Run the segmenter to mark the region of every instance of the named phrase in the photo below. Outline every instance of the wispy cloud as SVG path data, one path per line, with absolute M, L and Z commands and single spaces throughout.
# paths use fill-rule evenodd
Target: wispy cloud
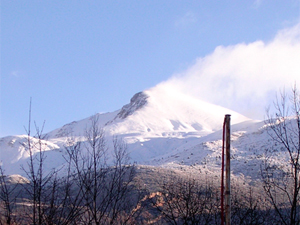
M 300 24 L 293 27 L 279 31 L 272 41 L 268 42 L 258 41 L 246 44 L 242 43 L 230 46 L 218 46 L 212 54 L 197 59 L 195 64 L 182 73 L 175 75 L 167 81 L 160 84 L 189 94 L 210 102 L 224 106 L 237 111 L 253 118 L 262 118 L 265 113 L 265 108 L 270 102 L 270 98 L 274 99 L 274 94 L 278 91 L 283 88 L 289 89 L 296 81 L 300 86 Z
M 253 4 L 254 8 L 259 8 L 261 5 L 263 1 L 264 0 L 255 0 Z
M 189 12 L 186 12 L 186 14 L 177 20 L 175 22 L 175 26 L 178 27 L 185 27 L 196 22 L 197 22 L 197 18 L 195 14 L 191 11 L 187 11 Z
M 11 71 L 10 76 L 15 77 L 20 77 L 20 72 L 18 71 Z

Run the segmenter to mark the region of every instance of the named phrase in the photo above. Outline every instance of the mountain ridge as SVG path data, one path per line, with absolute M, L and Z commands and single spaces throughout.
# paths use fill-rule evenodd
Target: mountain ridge
M 129 103 L 125 105 L 120 109 L 113 112 L 103 113 L 98 113 L 99 127 L 102 127 L 108 140 L 109 146 L 111 146 L 113 137 L 117 136 L 126 142 L 131 159 L 139 164 L 158 165 L 171 165 L 173 161 L 175 166 L 181 165 L 185 166 L 196 163 L 201 164 L 201 160 L 205 159 L 204 152 L 209 155 L 209 150 L 199 147 L 202 143 L 207 142 L 207 138 L 211 136 L 211 141 L 216 142 L 218 146 L 221 136 L 219 131 L 222 127 L 225 114 L 231 114 L 232 124 L 242 130 L 251 130 L 250 127 L 258 122 L 250 119 L 238 113 L 220 106 L 214 105 L 173 90 L 166 89 L 159 86 L 135 94 L 131 99 Z M 64 147 L 68 138 L 72 137 L 80 141 L 84 141 L 84 130 L 90 126 L 93 116 L 81 120 L 72 122 L 65 125 L 46 134 L 48 140 L 43 140 L 45 153 L 51 164 L 48 169 L 54 168 L 60 166 L 63 162 Z M 26 144 L 26 138 L 16 138 L 17 136 L 0 138 L 0 159 L 7 173 L 18 173 L 18 167 L 25 165 L 28 158 L 24 152 L 24 147 Z M 185 159 L 185 152 L 191 152 L 195 148 L 203 149 L 198 153 L 193 153 L 194 156 L 199 155 L 197 162 L 189 159 Z M 20 144 L 9 147 L 8 145 L 14 139 Z M 5 155 L 8 151 L 14 152 L 14 159 Z

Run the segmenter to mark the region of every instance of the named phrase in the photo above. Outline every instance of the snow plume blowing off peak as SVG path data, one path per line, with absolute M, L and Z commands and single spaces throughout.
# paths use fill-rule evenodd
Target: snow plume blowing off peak
M 277 92 L 281 91 L 285 88 L 288 92 L 296 82 L 300 86 L 300 23 L 293 27 L 282 30 L 280 30 L 270 42 L 256 41 L 252 43 L 242 43 L 230 46 L 218 46 L 211 54 L 196 60 L 195 64 L 180 74 L 176 74 L 168 80 L 157 85 L 158 86 L 176 90 L 214 104 L 222 106 L 233 110 L 253 119 L 264 119 L 265 111 L 266 107 L 271 106 Z

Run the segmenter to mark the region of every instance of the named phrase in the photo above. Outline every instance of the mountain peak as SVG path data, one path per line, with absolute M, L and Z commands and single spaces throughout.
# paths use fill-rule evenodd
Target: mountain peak
M 232 114 L 232 124 L 243 122 L 250 119 L 238 113 L 233 111 L 201 100 L 181 92 L 180 91 L 163 86 L 157 86 L 155 87 L 136 94 L 131 98 L 130 103 L 122 107 L 122 108 L 114 118 L 105 124 L 106 131 L 111 135 L 122 135 L 132 142 L 136 142 L 145 138 L 158 137 L 175 137 L 179 138 L 189 136 L 198 137 L 206 135 L 222 128 L 222 124 L 224 119 L 224 115 L 228 114 Z
M 136 111 L 140 109 L 145 105 L 147 104 L 147 98 L 149 97 L 146 93 L 142 92 L 138 92 L 131 98 L 130 103 L 123 106 L 121 110 L 117 115 L 117 119 L 118 118 L 124 119 L 130 115 L 131 115 Z

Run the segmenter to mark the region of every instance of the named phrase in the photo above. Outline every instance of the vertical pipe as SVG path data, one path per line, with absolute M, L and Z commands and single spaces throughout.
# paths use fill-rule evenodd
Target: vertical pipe
M 225 223 L 226 225 L 230 225 L 231 223 L 231 208 L 230 189 L 230 115 L 225 115 L 226 127 L 225 125 L 226 133 L 226 177 L 225 196 Z
M 225 138 L 225 126 L 226 118 L 224 118 L 223 127 L 223 131 L 222 148 L 222 156 L 221 179 L 221 225 L 224 225 L 224 148 L 225 144 L 224 146 Z

